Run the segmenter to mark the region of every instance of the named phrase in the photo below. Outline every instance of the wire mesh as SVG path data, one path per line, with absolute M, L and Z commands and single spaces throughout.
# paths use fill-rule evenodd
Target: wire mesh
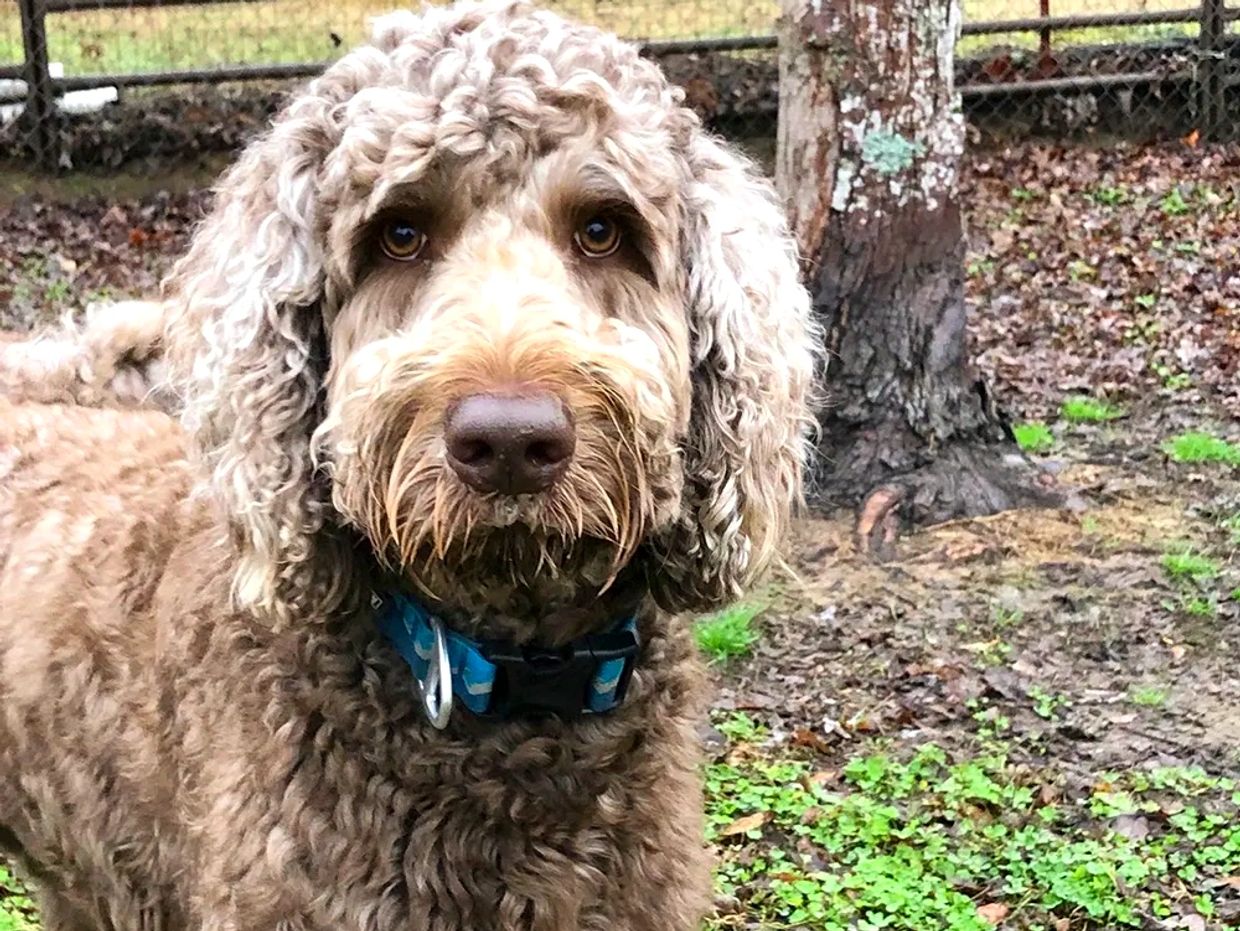
M 1222 136 L 1236 123 L 1237 5 L 1219 0 L 1056 0 L 965 0 L 965 31 L 957 47 L 957 78 L 971 123 L 985 131 L 1015 135 L 1157 137 L 1205 132 Z M 1020 31 L 1005 31 L 1020 20 Z
M 369 18 L 390 8 L 392 0 L 223 0 L 0 0 L 0 156 L 49 159 L 62 165 L 111 164 L 137 157 L 199 153 L 205 148 L 233 148 L 271 113 L 291 78 L 309 74 L 364 38 Z M 1170 134 L 1237 124 L 1240 0 L 963 0 L 964 30 L 957 47 L 957 80 L 970 121 L 982 132 L 1021 135 Z M 551 0 L 550 7 L 649 44 L 673 79 L 685 86 L 689 101 L 716 129 L 762 150 L 773 136 L 778 96 L 773 36 L 777 7 L 775 0 Z M 27 100 L 27 82 L 39 78 L 38 51 L 45 51 L 49 101 Z M 173 72 L 195 88 L 168 88 Z M 43 22 L 43 30 L 29 28 L 31 18 Z M 246 79 L 250 84 L 222 83 L 223 79 Z

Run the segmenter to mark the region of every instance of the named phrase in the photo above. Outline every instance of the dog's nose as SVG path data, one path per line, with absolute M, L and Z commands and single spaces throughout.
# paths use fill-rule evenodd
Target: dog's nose
M 460 478 L 477 491 L 507 494 L 538 493 L 550 488 L 566 471 L 575 448 L 575 431 L 562 402 L 551 393 L 524 395 L 479 394 L 465 397 L 450 410 L 445 421 L 445 437 L 449 462 Z

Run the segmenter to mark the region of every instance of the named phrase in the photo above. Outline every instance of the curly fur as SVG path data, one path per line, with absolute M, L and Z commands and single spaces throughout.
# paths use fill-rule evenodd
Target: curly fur
M 161 348 L 165 321 L 163 305 L 152 301 L 125 301 L 87 305 L 82 321 L 68 319 L 55 329 L 33 335 L 0 333 L 0 395 L 29 402 L 68 403 L 90 406 L 114 405 L 128 407 L 172 408 L 174 402 L 166 390 Z
M 166 286 L 167 349 L 183 426 L 158 413 L 0 403 L 0 834 L 41 886 L 47 928 L 539 930 L 694 928 L 709 901 L 695 749 L 701 675 L 680 612 L 730 601 L 774 558 L 801 486 L 816 341 L 792 246 L 771 190 L 744 160 L 708 136 L 656 68 L 614 37 L 505 1 L 395 14 L 377 21 L 374 38 L 308 86 L 222 180 L 216 205 Z M 459 711 L 442 733 L 420 719 L 408 670 L 375 632 L 369 594 L 398 586 L 418 590 L 452 626 L 477 634 L 559 644 L 637 607 L 643 646 L 628 697 L 616 712 L 594 718 L 481 721 Z M 578 448 L 564 478 L 541 495 L 507 497 L 471 492 L 445 464 L 443 421 L 455 398 L 516 384 L 558 394 L 575 421 Z M 630 240 L 609 260 L 586 260 L 571 249 L 574 218 L 593 209 L 623 210 Z M 431 235 L 427 256 L 406 264 L 381 259 L 374 228 L 393 212 L 417 217 Z

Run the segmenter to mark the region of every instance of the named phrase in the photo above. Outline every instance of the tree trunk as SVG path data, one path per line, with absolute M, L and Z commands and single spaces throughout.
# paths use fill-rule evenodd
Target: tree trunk
M 969 360 L 963 287 L 963 232 L 957 185 L 965 126 L 952 84 L 954 46 L 960 27 L 959 0 L 784 0 L 780 28 L 780 124 L 776 175 L 805 261 L 804 269 L 827 340 L 826 409 L 822 419 L 822 463 L 813 494 L 817 505 L 860 505 L 859 529 L 868 543 L 891 531 L 897 511 L 920 523 L 1061 500 L 1037 480 Z

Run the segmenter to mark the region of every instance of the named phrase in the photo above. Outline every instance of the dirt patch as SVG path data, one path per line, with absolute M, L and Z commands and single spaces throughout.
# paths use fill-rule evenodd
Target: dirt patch
M 856 552 L 851 515 L 804 521 L 797 529 L 795 566 L 800 578 L 782 584 L 756 622 L 759 634 L 749 657 L 717 666 L 716 729 L 708 730 L 708 813 L 718 860 L 716 929 L 872 927 L 1083 931 L 1115 927 L 1221 929 L 1240 925 L 1240 832 L 1233 830 L 1240 807 L 1240 680 L 1234 665 L 1240 642 L 1240 564 L 1237 559 L 1240 476 L 1223 466 L 1189 467 L 1153 457 L 1113 465 L 1114 451 L 1084 428 L 1063 432 L 1062 480 L 1081 490 L 1083 510 L 1014 512 L 931 527 L 901 538 L 893 558 L 881 564 Z M 1161 427 L 1157 421 L 1127 424 L 1132 443 L 1152 443 Z
M 1130 768 L 1151 761 L 1207 764 L 1217 770 L 1240 773 L 1240 681 L 1233 658 L 1240 645 L 1240 573 L 1231 536 L 1216 520 L 1240 494 L 1240 481 L 1220 475 L 1194 483 L 1186 467 L 1159 464 L 1148 473 L 1085 462 L 1066 468 L 1062 480 L 1080 489 L 1090 505 L 1081 512 L 1023 511 L 954 522 L 911 534 L 900 542 L 896 559 L 880 564 L 857 554 L 851 538 L 851 518 L 807 521 L 798 528 L 796 567 L 802 578 L 785 586 L 763 623 L 765 633 L 753 656 L 721 674 L 721 707 L 773 714 L 789 729 L 806 728 L 842 749 L 876 734 L 907 742 L 967 743 L 976 736 L 979 701 L 1010 722 L 1011 733 L 1043 757 L 1080 760 L 1096 767 Z M 1211 553 L 1219 573 L 1203 587 L 1175 579 L 1162 564 L 1167 552 Z

